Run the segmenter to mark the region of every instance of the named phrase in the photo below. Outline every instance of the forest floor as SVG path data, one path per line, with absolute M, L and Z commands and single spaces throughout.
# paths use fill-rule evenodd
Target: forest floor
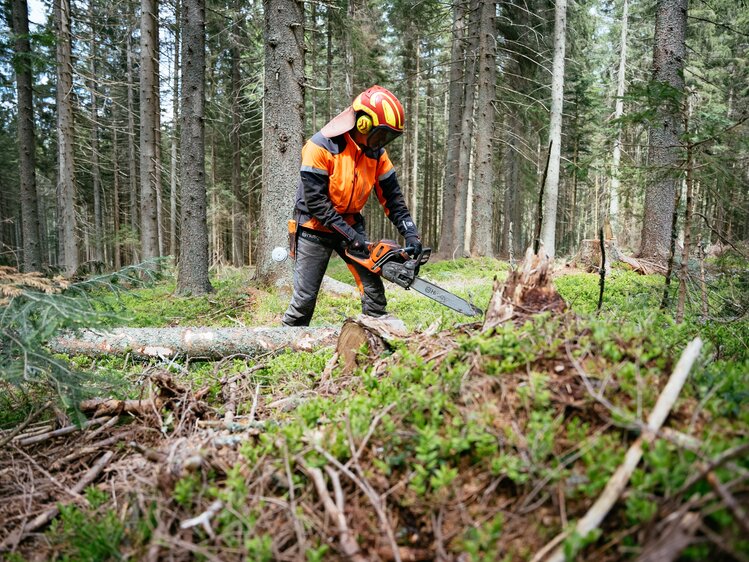
M 411 334 L 374 359 L 361 349 L 361 367 L 349 373 L 335 363 L 333 349 L 203 361 L 164 358 L 146 363 L 124 358 L 60 357 L 88 376 L 87 394 L 150 401 L 151 406 L 131 413 L 113 411 L 50 439 L 49 431 L 70 424 L 62 410 L 49 408 L 45 392 L 23 393 L 7 386 L 0 403 L 0 470 L 0 560 L 438 560 L 451 561 L 529 560 L 554 538 L 568 559 L 749 560 L 749 319 L 749 272 L 745 262 L 726 260 L 709 264 L 708 318 L 701 318 L 699 283 L 690 294 L 684 323 L 674 323 L 672 311 L 659 309 L 665 279 L 614 268 L 608 277 L 602 310 L 597 315 L 598 275 L 578 272 L 556 276 L 553 282 L 568 306 L 567 313 L 526 315 L 489 330 L 411 291 L 389 287 L 389 310 L 405 323 Z M 110 326 L 277 326 L 290 297 L 287 289 L 258 289 L 247 270 L 223 269 L 213 274 L 214 294 L 191 298 L 176 297 L 174 279 L 168 275 L 154 285 L 95 297 L 119 313 Z M 489 259 L 448 261 L 425 265 L 423 276 L 485 308 L 492 294 L 494 278 L 505 278 L 509 264 Z M 706 342 L 663 429 L 655 437 L 643 432 L 646 420 L 688 343 L 698 335 Z M 597 530 L 583 536 L 572 531 L 642 436 L 645 453 L 614 507 Z M 321 294 L 313 326 L 337 325 L 359 313 L 358 298 Z M 343 263 L 334 259 L 328 273 L 340 282 L 353 282 Z M 11 434 L 28 416 L 28 424 L 18 436 Z M 34 530 L 29 523 L 48 517 Z

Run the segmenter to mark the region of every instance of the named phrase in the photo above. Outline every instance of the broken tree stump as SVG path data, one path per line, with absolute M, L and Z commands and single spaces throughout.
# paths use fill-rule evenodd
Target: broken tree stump
M 284 327 L 272 328 L 265 327 L 247 328 L 204 328 L 168 327 L 164 328 L 120 328 L 107 332 L 89 330 L 61 335 L 51 340 L 48 345 L 53 352 L 94 357 L 101 356 L 131 354 L 135 358 L 172 357 L 178 355 L 214 359 L 235 355 L 256 356 L 285 349 L 296 351 L 310 351 L 316 348 L 335 345 L 338 332 L 337 328 Z
M 485 320 L 482 331 L 487 331 L 513 318 L 531 315 L 547 311 L 556 312 L 563 312 L 566 308 L 566 304 L 553 285 L 551 279 L 552 261 L 541 248 L 538 255 L 533 253 L 532 247 L 527 249 L 524 260 L 517 269 L 512 271 L 504 283 L 495 280 L 493 293 L 486 311 Z
M 362 315 L 355 318 L 350 318 L 345 321 L 341 329 L 336 351 L 343 362 L 344 372 L 351 372 L 357 365 L 357 355 L 363 344 L 367 344 L 369 348 L 369 357 L 374 359 L 391 347 L 390 342 L 402 339 L 408 335 L 408 331 L 401 320 L 391 316 L 386 316 L 378 318 Z

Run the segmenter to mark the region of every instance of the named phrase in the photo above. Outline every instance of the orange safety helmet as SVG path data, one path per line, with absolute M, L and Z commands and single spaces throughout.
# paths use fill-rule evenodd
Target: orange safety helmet
M 396 96 L 386 89 L 378 85 L 374 85 L 357 96 L 352 103 L 352 108 L 356 114 L 355 128 L 362 134 L 366 136 L 368 146 L 373 149 L 380 149 L 403 133 L 405 117 L 403 108 Z

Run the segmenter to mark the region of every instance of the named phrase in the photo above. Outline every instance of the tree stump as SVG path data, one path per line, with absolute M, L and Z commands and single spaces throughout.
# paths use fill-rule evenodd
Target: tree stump
M 358 366 L 357 355 L 364 344 L 368 345 L 368 357 L 373 360 L 392 346 L 391 342 L 402 339 L 408 335 L 408 331 L 401 320 L 389 315 L 377 318 L 361 315 L 356 318 L 348 318 L 342 326 L 336 350 L 343 365 L 344 372 L 350 373 Z
M 482 331 L 485 332 L 511 319 L 520 318 L 547 311 L 560 313 L 566 310 L 566 304 L 553 285 L 551 278 L 551 261 L 541 247 L 538 255 L 534 254 L 531 247 L 526 252 L 524 260 L 519 267 L 511 272 L 506 281 L 502 284 L 495 280 L 493 293 L 488 306 Z

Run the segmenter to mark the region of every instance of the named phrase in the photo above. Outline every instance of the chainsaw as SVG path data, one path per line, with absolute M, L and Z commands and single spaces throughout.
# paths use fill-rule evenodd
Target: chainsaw
M 447 307 L 466 315 L 471 316 L 482 315 L 483 311 L 465 300 L 417 276 L 420 268 L 429 260 L 431 253 L 431 248 L 424 248 L 416 255 L 413 247 L 400 247 L 394 240 L 381 240 L 377 242 L 367 242 L 368 253 L 351 252 L 348 248 L 345 252 L 347 257 L 372 272 L 406 289 L 413 289 Z

